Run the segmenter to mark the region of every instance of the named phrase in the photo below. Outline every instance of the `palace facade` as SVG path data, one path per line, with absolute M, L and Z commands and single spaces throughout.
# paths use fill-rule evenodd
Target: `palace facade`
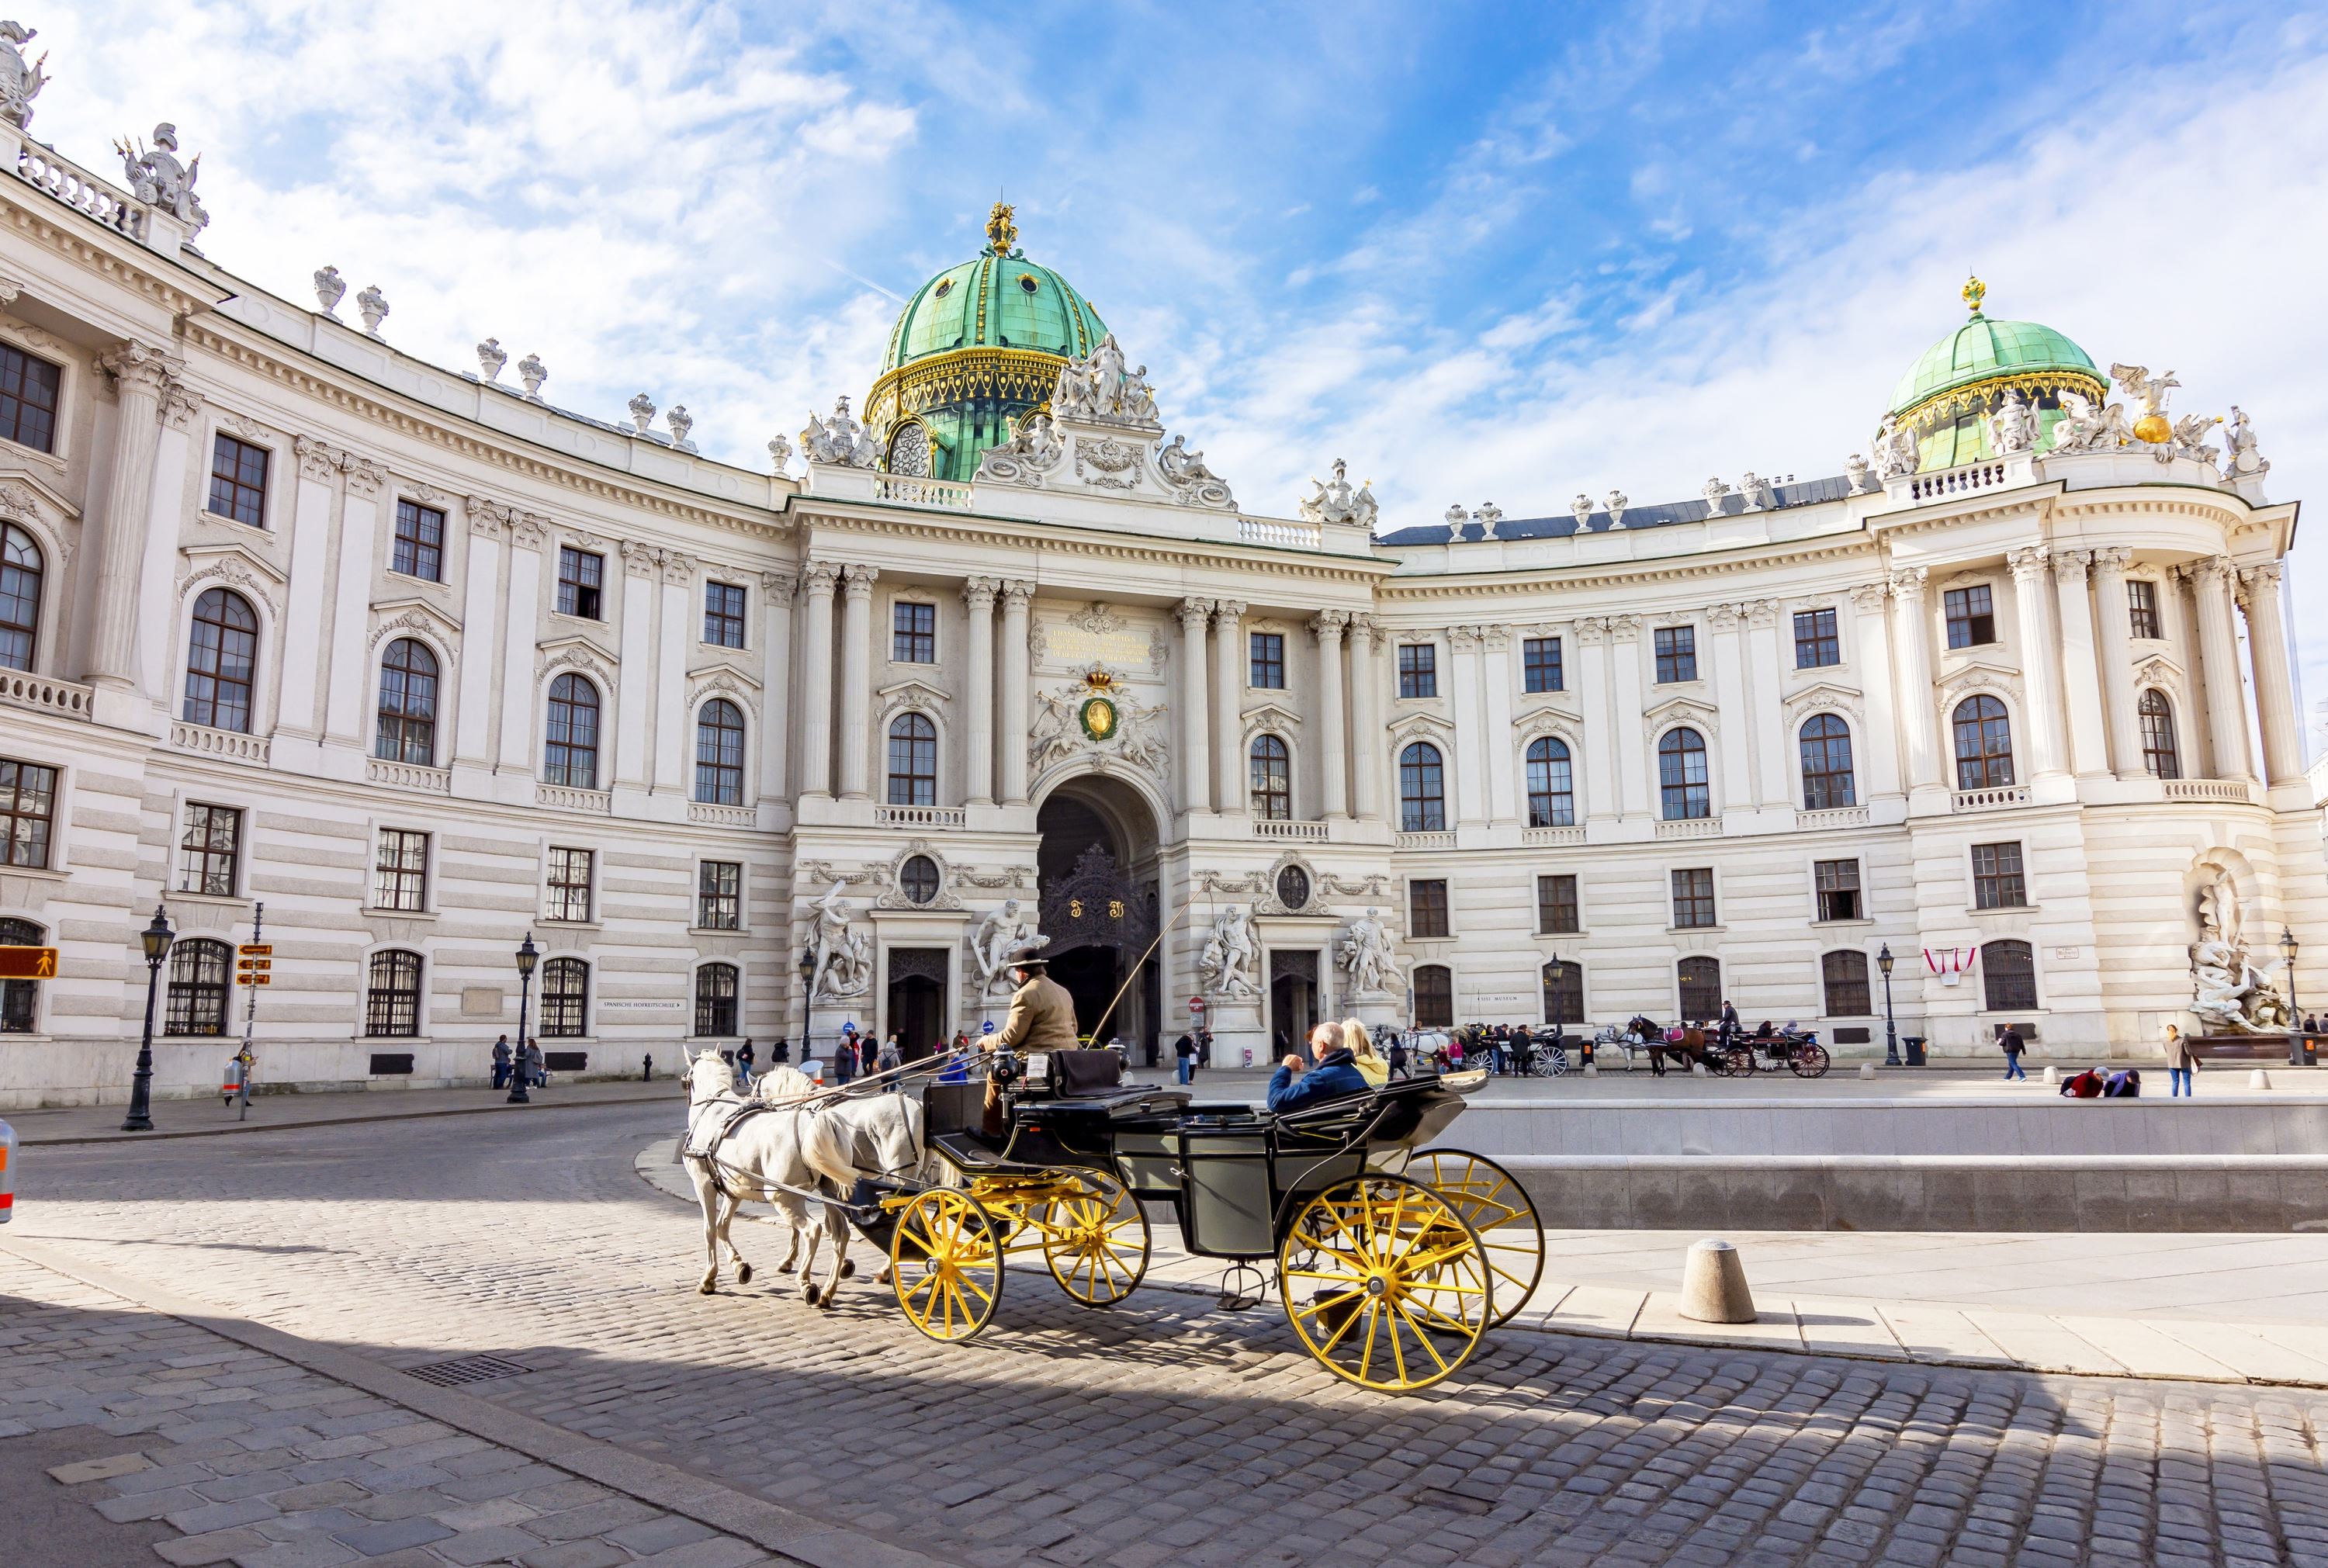
M 2194 943 L 2237 952 L 2235 1009 L 2268 1026 L 2283 928 L 2304 944 L 2298 998 L 2328 999 L 2322 820 L 2302 749 L 2281 577 L 2297 508 L 2268 501 L 2252 431 L 2176 413 L 2171 375 L 2098 362 L 2061 333 L 1969 309 L 1891 394 L 1874 459 L 1815 481 L 1662 479 L 1663 504 L 1580 497 L 1551 517 L 1393 520 L 1337 467 L 1310 498 L 1245 498 L 1163 426 L 1153 390 L 1081 294 L 1027 256 L 1000 209 L 982 250 L 913 296 L 857 415 L 843 406 L 755 473 L 698 454 L 683 408 L 602 422 L 545 399 L 546 366 L 483 344 L 475 371 L 447 371 L 397 350 L 384 297 L 319 272 L 314 305 L 277 298 L 204 258 L 193 175 L 164 136 L 112 181 L 27 138 L 22 71 L 0 133 L 0 943 L 57 948 L 58 973 L 0 991 L 0 1106 L 123 1097 L 148 1005 L 139 934 L 161 906 L 176 939 L 153 985 L 159 1092 L 211 1089 L 246 1027 L 236 954 L 265 915 L 255 1037 L 262 1083 L 408 1084 L 481 1078 L 494 1035 L 527 1026 L 569 1071 L 631 1072 L 692 1044 L 898 1029 L 916 1047 L 1000 1015 L 995 962 L 1037 931 L 1092 1027 L 1144 1050 L 1206 1017 L 1228 1061 L 1343 1013 L 1421 1023 L 1743 1016 L 1816 1024 L 1848 1056 L 1883 1049 L 1886 1011 L 1943 1054 L 1979 1053 L 2008 1020 L 2056 1056 L 2142 1056 L 2194 1005 Z

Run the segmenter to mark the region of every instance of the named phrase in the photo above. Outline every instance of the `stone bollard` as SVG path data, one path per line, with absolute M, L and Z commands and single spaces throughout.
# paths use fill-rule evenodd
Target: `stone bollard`
M 1736 1324 L 1756 1321 L 1757 1315 L 1738 1253 L 1733 1244 L 1721 1239 L 1705 1239 L 1693 1244 L 1686 1254 L 1684 1278 L 1677 1310 L 1683 1318 L 1703 1322 Z
M 1703 1061 L 1695 1061 L 1692 1063 L 1692 1075 L 1697 1077 L 1704 1077 L 1710 1076 L 1707 1067 Z
M 2249 1090 L 2268 1091 L 2273 1087 L 2267 1071 L 2262 1068 L 2256 1068 L 2250 1072 L 2248 1085 Z
M 2059 1068 L 2055 1066 L 2048 1065 L 2043 1071 L 2042 1082 L 2049 1085 L 2057 1085 L 2060 1081 Z
M 1862 1080 L 1873 1080 L 1877 1076 L 1875 1064 L 1872 1061 L 1863 1061 L 1860 1065 L 1858 1075 Z
M 1582 1066 L 1582 1075 L 1588 1078 L 1596 1078 L 1600 1074 L 1600 1070 L 1596 1062 L 1588 1061 Z

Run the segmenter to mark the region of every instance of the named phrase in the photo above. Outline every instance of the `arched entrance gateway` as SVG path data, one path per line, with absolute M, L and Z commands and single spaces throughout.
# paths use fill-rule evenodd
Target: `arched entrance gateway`
M 1099 1044 L 1119 1036 L 1131 1047 L 1135 1061 L 1152 1061 L 1162 1016 L 1160 972 L 1155 957 L 1143 958 L 1158 933 L 1158 836 L 1152 810 L 1132 787 L 1100 775 L 1065 781 L 1042 803 L 1037 816 L 1038 925 L 1048 937 L 1049 974 L 1075 997 L 1079 1033 L 1101 1029 Z M 1111 1014 L 1107 1009 L 1121 989 L 1122 995 Z

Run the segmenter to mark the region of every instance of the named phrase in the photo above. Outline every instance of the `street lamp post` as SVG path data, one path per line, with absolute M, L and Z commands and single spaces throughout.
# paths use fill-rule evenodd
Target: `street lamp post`
M 1884 983 L 1886 1023 L 1886 1066 L 1896 1066 L 1901 1065 L 1892 1000 L 1892 981 L 1895 961 L 1886 942 L 1881 949 L 1877 961 Z
M 141 1047 L 136 1064 L 130 1105 L 121 1130 L 127 1132 L 153 1131 L 150 1109 L 155 1012 L 159 968 L 173 944 L 174 934 L 163 906 L 158 905 L 152 923 L 138 934 L 149 969 L 148 988 Z
M 2288 1065 L 2292 1066 L 2305 1066 L 2305 1042 L 2297 1000 L 2295 964 L 2299 944 L 2289 927 L 2284 925 L 2280 944 L 2286 961 L 2290 1017 Z
M 529 931 L 514 955 L 521 980 L 521 1016 L 519 1035 L 512 1062 L 512 1085 L 506 1103 L 529 1103 L 527 1050 L 529 1038 L 530 983 L 540 955 Z
M 1552 993 L 1548 1000 L 1547 1011 L 1552 1015 L 1548 1021 L 1553 1025 L 1554 1048 L 1564 1051 L 1564 1021 L 1560 1016 L 1564 983 L 1566 965 L 1555 950 L 1546 968 Z M 1524 1074 L 1527 1066 L 1527 1054 L 1524 1042 L 1521 1066 Z
M 813 995 L 812 986 L 817 966 L 813 946 L 804 945 L 797 967 L 802 984 L 803 1004 L 802 1037 L 799 1060 L 803 1063 L 813 1057 L 812 1036 Z

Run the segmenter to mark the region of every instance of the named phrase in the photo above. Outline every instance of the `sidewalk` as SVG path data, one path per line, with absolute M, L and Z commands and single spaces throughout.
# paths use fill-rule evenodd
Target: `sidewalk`
M 152 1107 L 153 1132 L 122 1132 L 125 1106 L 111 1104 L 0 1113 L 25 1146 L 143 1141 L 313 1127 L 344 1122 L 364 1122 L 490 1113 L 517 1113 L 653 1102 L 671 1102 L 676 1122 L 685 1089 L 678 1079 L 664 1077 L 650 1082 L 603 1081 L 530 1090 L 530 1104 L 508 1105 L 506 1091 L 480 1088 L 390 1090 L 351 1093 L 264 1094 L 253 1097 L 247 1120 L 212 1096 L 158 1101 Z

